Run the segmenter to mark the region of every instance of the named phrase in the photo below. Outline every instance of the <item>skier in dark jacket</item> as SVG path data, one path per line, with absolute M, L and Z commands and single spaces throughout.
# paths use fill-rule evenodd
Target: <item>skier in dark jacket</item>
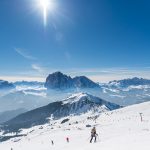
M 97 138 L 96 128 L 94 126 L 91 131 L 91 136 L 90 143 L 92 143 L 93 138 L 95 138 L 94 141 L 95 143 Z
M 54 145 L 54 141 L 52 140 L 51 139 L 51 144 Z
M 66 138 L 67 143 L 69 143 L 69 137 Z

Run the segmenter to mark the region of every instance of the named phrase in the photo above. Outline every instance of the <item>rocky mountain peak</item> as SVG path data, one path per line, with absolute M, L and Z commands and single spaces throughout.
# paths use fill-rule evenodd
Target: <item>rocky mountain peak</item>
M 49 89 L 60 89 L 75 88 L 92 88 L 99 87 L 99 85 L 91 80 L 84 76 L 80 76 L 72 78 L 71 77 L 64 74 L 60 72 L 56 72 L 51 74 L 47 77 L 45 84 L 45 87 Z

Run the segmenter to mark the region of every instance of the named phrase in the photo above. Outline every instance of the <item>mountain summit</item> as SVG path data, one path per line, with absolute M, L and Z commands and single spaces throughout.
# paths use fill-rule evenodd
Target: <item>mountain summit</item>
M 51 74 L 47 77 L 45 84 L 45 87 L 49 89 L 60 89 L 75 88 L 93 88 L 98 87 L 100 86 L 96 83 L 92 81 L 86 77 L 85 76 L 81 76 L 73 78 L 71 78 L 71 77 L 64 74 L 60 72 L 56 72 Z
M 73 86 L 72 79 L 71 77 L 63 74 L 64 73 L 58 72 L 54 72 L 56 73 L 49 74 L 49 75 L 46 80 L 45 86 L 46 88 L 50 88 L 55 89 L 55 88 L 60 89 L 64 89 L 69 88 Z

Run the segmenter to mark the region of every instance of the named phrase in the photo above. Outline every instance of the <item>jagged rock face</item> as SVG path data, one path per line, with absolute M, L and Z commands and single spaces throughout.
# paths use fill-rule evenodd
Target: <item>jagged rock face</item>
M 84 76 L 72 78 L 69 76 L 65 75 L 60 72 L 56 72 L 54 73 L 49 75 L 46 80 L 45 87 L 49 89 L 60 89 L 75 88 L 93 88 L 98 87 L 100 86 L 86 77 Z
M 15 87 L 13 84 L 8 82 L 9 81 L 0 80 L 0 89 L 10 89 Z
M 106 101 L 94 96 L 87 94 L 82 93 L 78 93 L 78 94 L 72 96 L 62 101 L 51 103 L 48 105 L 28 112 L 18 116 L 15 118 L 5 123 L 4 123 L 2 128 L 5 130 L 8 130 L 9 132 L 16 131 L 22 128 L 28 128 L 35 125 L 39 125 L 44 124 L 47 122 L 48 122 L 48 117 L 49 119 L 52 114 L 54 119 L 57 119 L 71 115 L 79 115 L 83 113 L 85 113 L 89 111 L 93 111 L 99 113 L 106 111 L 113 110 L 119 108 L 120 108 L 120 106 Z
M 50 88 L 55 89 L 55 88 L 60 89 L 64 89 L 69 88 L 73 86 L 72 82 L 72 78 L 63 74 L 60 72 L 56 72 L 54 73 L 49 75 L 46 80 L 45 86 L 46 88 Z
M 94 82 L 90 80 L 86 77 L 84 76 L 79 76 L 81 77 L 77 77 L 73 78 L 73 82 L 75 87 L 84 88 L 92 88 L 99 87 L 97 86 L 99 85 Z

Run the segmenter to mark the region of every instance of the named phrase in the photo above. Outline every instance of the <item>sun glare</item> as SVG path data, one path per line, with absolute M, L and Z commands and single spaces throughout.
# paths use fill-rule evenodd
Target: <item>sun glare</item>
M 42 9 L 43 13 L 43 18 L 44 26 L 48 25 L 47 24 L 47 20 L 48 14 L 49 13 L 53 11 L 55 7 L 54 4 L 54 0 L 39 0 L 39 4 Z
M 49 4 L 49 0 L 40 0 L 40 4 L 43 8 L 47 8 Z

